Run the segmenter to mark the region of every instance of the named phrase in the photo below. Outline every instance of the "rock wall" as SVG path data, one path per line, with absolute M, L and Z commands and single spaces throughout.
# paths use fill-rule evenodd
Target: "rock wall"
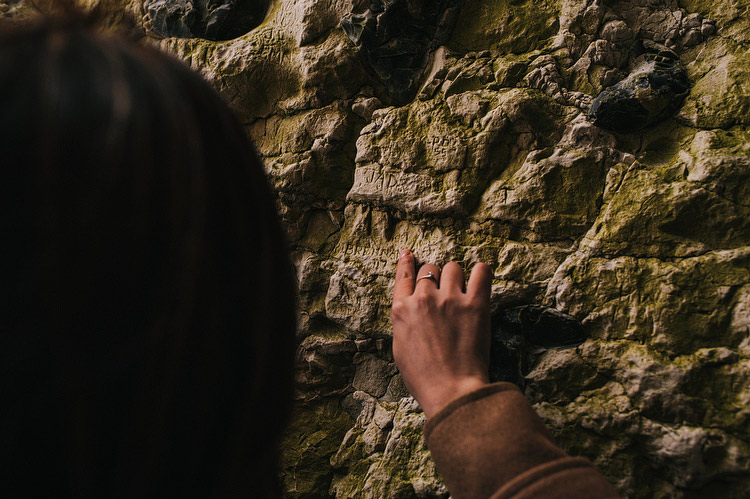
M 422 434 L 424 416 L 405 390 L 390 354 L 389 304 L 397 252 L 408 245 L 423 262 L 488 262 L 494 269 L 492 303 L 498 323 L 534 310 L 578 324 L 584 336 L 572 344 L 556 340 L 556 318 L 548 327 L 546 342 L 527 341 L 512 351 L 514 377 L 566 451 L 590 458 L 626 497 L 746 497 L 750 492 L 750 11 L 749 0 L 456 0 L 276 0 L 257 2 L 177 0 L 89 0 L 132 12 L 158 44 L 202 72 L 234 107 L 265 162 L 293 248 L 301 299 L 298 368 L 298 411 L 286 439 L 283 478 L 289 498 L 428 498 L 449 496 L 431 462 Z M 245 34 L 238 35 L 237 22 L 216 27 L 224 8 L 253 12 Z M 18 3 L 5 0 L 0 12 Z M 190 8 L 204 17 L 187 18 Z

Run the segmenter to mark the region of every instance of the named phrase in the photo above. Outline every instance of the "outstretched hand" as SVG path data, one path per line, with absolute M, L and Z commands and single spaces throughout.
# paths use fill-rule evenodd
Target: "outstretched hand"
M 492 276 L 489 266 L 479 262 L 473 267 L 467 286 L 461 266 L 453 262 L 446 264 L 441 271 L 436 265 L 424 264 L 416 273 L 414 255 L 405 249 L 400 255 L 396 272 L 392 312 L 394 358 L 408 390 L 418 400 L 428 419 L 454 399 L 489 383 L 488 372 L 490 341 L 489 321 L 490 288 Z M 433 277 L 421 278 L 431 272 Z

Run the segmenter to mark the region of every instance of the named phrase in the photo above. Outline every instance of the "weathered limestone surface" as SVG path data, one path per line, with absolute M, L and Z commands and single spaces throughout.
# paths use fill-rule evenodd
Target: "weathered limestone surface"
M 220 43 L 198 38 L 167 38 L 156 42 L 202 72 L 236 110 L 262 157 L 276 190 L 298 270 L 301 302 L 298 411 L 287 440 L 283 477 L 289 498 L 428 498 L 448 496 L 426 450 L 422 433 L 424 416 L 406 390 L 391 360 L 389 310 L 393 271 L 399 249 L 408 245 L 424 262 L 487 262 L 494 268 L 493 305 L 495 312 L 527 305 L 555 308 L 581 322 L 587 340 L 576 347 L 537 349 L 520 363 L 526 394 L 566 450 L 590 458 L 626 497 L 748 497 L 750 488 L 750 0 L 462 0 L 456 17 L 439 32 L 421 25 L 418 48 L 428 50 L 425 59 L 373 61 L 392 37 L 404 45 L 403 25 L 391 30 L 380 8 L 394 4 L 405 12 L 421 12 L 427 0 L 366 1 L 362 0 L 273 0 L 263 21 L 246 34 Z M 594 126 L 587 116 L 594 97 L 632 72 L 644 51 L 672 51 L 687 74 L 691 89 L 676 114 L 635 133 L 617 133 Z M 372 10 L 379 47 L 356 45 L 339 26 L 340 20 Z M 377 68 L 405 66 L 418 83 L 394 99 Z M 143 1 L 105 0 L 147 22 Z M 1 1 L 0 10 L 14 9 L 15 2 Z M 656 97 L 643 106 L 666 105 Z

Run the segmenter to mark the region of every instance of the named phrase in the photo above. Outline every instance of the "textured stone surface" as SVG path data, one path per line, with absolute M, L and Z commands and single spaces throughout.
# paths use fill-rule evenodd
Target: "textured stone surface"
M 455 0 L 373 0 L 368 9 L 362 13 L 349 13 L 342 18 L 340 25 L 350 40 L 360 48 L 360 60 L 391 103 L 398 105 L 403 105 L 413 98 L 421 75 L 427 64 L 430 52 L 447 41 L 455 22 L 459 2 Z
M 144 0 L 143 8 L 146 13 L 146 26 L 153 35 L 164 37 L 197 37 L 212 40 L 228 40 L 245 34 L 260 24 L 268 11 L 269 0 Z
M 626 78 L 614 85 L 605 89 L 593 102 L 589 111 L 589 116 L 594 124 L 606 129 L 625 133 L 632 132 L 655 125 L 670 117 L 682 106 L 689 91 L 689 83 L 687 75 L 676 54 L 669 50 L 659 50 L 654 47 L 650 51 L 635 59 L 632 71 Z
M 581 323 L 574 318 L 555 309 L 534 305 L 503 308 L 491 318 L 491 343 L 489 377 L 491 382 L 504 381 L 513 383 L 523 389 L 526 384 L 525 378 L 531 367 L 537 363 L 538 355 L 549 349 L 563 349 L 576 347 L 587 339 L 587 334 Z
M 261 24 L 238 38 L 219 43 L 193 38 L 169 38 L 156 42 L 203 73 L 235 108 L 263 158 L 277 194 L 298 272 L 301 299 L 298 410 L 285 450 L 284 479 L 289 498 L 443 497 L 447 495 L 425 449 L 421 430 L 424 418 L 391 365 L 389 309 L 396 255 L 409 245 L 423 262 L 487 262 L 494 268 L 493 313 L 531 306 L 554 308 L 581 323 L 586 341 L 563 349 L 541 344 L 519 366 L 526 394 L 567 451 L 591 458 L 626 497 L 746 497 L 750 488 L 750 51 L 750 3 L 746 0 L 570 0 L 462 1 L 451 33 L 421 25 L 425 62 L 410 60 L 402 74 L 409 90 L 396 100 L 378 71 L 378 44 L 354 43 L 338 23 L 374 8 L 364 0 L 274 0 Z M 677 114 L 636 133 L 609 132 L 587 119 L 594 97 L 627 77 L 636 63 L 637 45 L 657 44 L 675 52 L 691 86 Z M 375 42 L 403 39 L 408 26 L 379 24 L 373 16 Z M 376 4 L 417 13 L 426 2 L 395 0 Z M 142 3 L 121 1 L 144 23 Z

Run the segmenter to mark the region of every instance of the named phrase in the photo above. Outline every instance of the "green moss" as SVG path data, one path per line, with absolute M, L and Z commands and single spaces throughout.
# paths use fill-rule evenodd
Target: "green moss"
M 689 76 L 694 83 L 680 116 L 687 119 L 693 124 L 705 129 L 728 128 L 737 125 L 750 125 L 750 70 L 750 57 L 744 43 L 739 43 L 731 38 L 727 38 L 726 32 L 724 37 L 712 37 L 703 45 L 685 54 L 684 58 L 696 61 L 688 64 Z M 750 43 L 750 39 L 745 42 Z
M 747 20 L 747 15 L 750 10 L 750 1 L 746 0 L 678 0 L 679 5 L 689 13 L 697 13 L 717 21 L 729 21 L 744 16 Z
M 689 147 L 689 141 L 695 136 L 695 130 L 691 128 L 676 125 L 674 121 L 669 120 L 650 130 L 643 137 L 643 142 L 639 159 L 643 164 L 651 167 L 668 166 L 673 164 L 680 159 L 680 151 Z
M 715 150 L 723 149 L 722 152 L 728 155 L 739 155 L 744 157 L 748 155 L 748 146 L 750 143 L 750 129 L 742 126 L 737 126 L 726 130 L 718 129 L 711 131 L 710 140 L 708 145 L 710 149 Z
M 469 0 L 463 5 L 449 45 L 452 49 L 460 51 L 474 51 L 495 48 L 507 53 L 518 54 L 536 49 L 546 48 L 549 44 L 549 39 L 557 33 L 559 27 L 558 20 L 559 7 L 556 2 L 549 1 L 513 0 L 486 1 L 482 0 Z
M 322 499 L 321 491 L 328 491 L 333 474 L 330 464 L 330 459 L 340 445 L 347 430 L 355 423 L 350 416 L 340 408 L 338 402 L 329 400 L 310 406 L 298 407 L 287 430 L 282 447 L 282 479 L 286 497 L 297 499 Z

